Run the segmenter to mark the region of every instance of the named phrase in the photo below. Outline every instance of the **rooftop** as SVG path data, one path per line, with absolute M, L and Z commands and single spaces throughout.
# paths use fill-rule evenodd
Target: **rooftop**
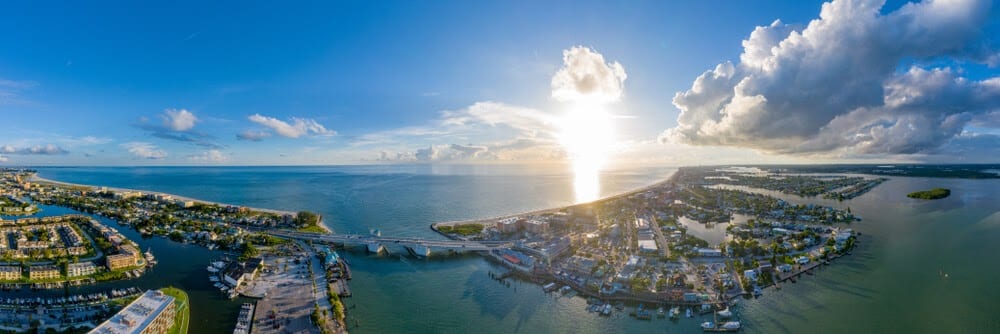
M 109 334 L 114 333 L 128 334 L 126 333 L 140 333 L 147 327 L 174 301 L 173 297 L 164 294 L 157 290 L 148 290 L 141 296 L 109 319 L 105 321 L 89 333 Z

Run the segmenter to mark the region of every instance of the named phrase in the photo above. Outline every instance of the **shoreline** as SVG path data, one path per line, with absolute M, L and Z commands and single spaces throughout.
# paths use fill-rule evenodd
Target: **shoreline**
M 430 224 L 430 228 L 435 232 L 448 238 L 446 234 L 442 233 L 437 230 L 437 226 L 450 226 L 479 223 L 494 222 L 498 220 L 512 217 L 538 215 L 548 213 L 561 211 L 573 207 L 590 205 L 609 200 L 625 197 L 646 191 L 672 181 L 677 172 L 676 170 L 666 178 L 648 185 L 599 198 L 588 202 L 576 203 L 554 207 L 498 216 L 474 219 L 435 222 Z
M 186 201 L 191 201 L 210 205 L 244 207 L 250 210 L 267 213 L 282 215 L 286 214 L 294 216 L 298 213 L 296 212 L 272 209 L 261 208 L 203 200 L 164 192 L 145 190 L 105 186 L 99 186 L 73 183 L 53 180 L 41 177 L 37 172 L 32 175 L 30 182 L 45 183 L 62 186 L 75 187 L 98 188 L 103 187 L 109 190 L 120 192 L 138 192 L 143 194 L 160 195 L 170 196 L 176 199 Z M 332 229 L 325 225 L 322 219 L 322 215 L 317 213 L 320 219 L 317 225 L 329 234 L 333 233 Z

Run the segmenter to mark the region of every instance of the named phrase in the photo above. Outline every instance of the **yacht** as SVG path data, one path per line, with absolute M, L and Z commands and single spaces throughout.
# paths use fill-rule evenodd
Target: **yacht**
M 679 318 L 680 314 L 680 312 L 679 307 L 675 306 L 676 307 L 671 308 L 669 314 L 670 312 L 670 318 L 675 319 Z
M 719 317 L 724 318 L 729 318 L 733 315 L 731 311 L 727 308 L 719 311 L 716 313 Z

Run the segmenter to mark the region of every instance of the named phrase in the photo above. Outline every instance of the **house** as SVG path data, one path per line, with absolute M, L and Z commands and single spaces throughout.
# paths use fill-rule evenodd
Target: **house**
M 792 271 L 792 266 L 789 264 L 783 264 L 778 266 L 778 271 L 783 273 Z
M 758 276 L 756 270 L 751 269 L 744 271 L 744 276 L 750 281 L 756 281 Z
M 796 263 L 801 264 L 806 264 L 810 262 L 810 260 L 808 257 L 802 256 L 797 259 L 796 258 Z

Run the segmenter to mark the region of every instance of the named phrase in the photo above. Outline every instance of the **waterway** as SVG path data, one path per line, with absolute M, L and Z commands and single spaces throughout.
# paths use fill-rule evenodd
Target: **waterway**
M 1000 180 L 963 180 L 894 177 L 867 194 L 846 202 L 829 202 L 776 193 L 787 201 L 818 202 L 848 208 L 865 219 L 850 226 L 863 233 L 860 248 L 836 263 L 779 290 L 768 289 L 761 299 L 742 301 L 736 310 L 750 333 L 811 332 L 997 332 L 1000 328 L 994 317 L 1000 295 L 992 284 L 1000 274 L 1000 242 Z M 404 166 L 296 167 L 208 167 L 40 168 L 40 176 L 61 181 L 160 191 L 221 202 L 286 210 L 314 210 L 324 215 L 327 224 L 336 231 L 362 233 L 377 227 L 386 235 L 435 237 L 427 227 L 430 222 L 487 217 L 569 204 L 575 199 L 572 176 L 559 167 L 410 165 Z M 502 270 L 476 256 L 432 257 L 426 260 L 346 253 L 354 268 L 353 296 L 346 301 L 352 333 L 511 333 L 698 332 L 699 319 L 639 321 L 620 314 L 609 319 L 586 312 L 584 299 L 556 297 L 531 284 L 514 282 L 509 288 L 490 279 L 488 273 Z M 79 289 L 103 289 L 116 286 L 158 287 L 172 284 L 188 290 L 192 299 L 192 333 L 218 333 L 231 331 L 241 301 L 228 301 L 210 286 L 204 267 L 221 253 L 194 246 L 174 243 L 162 238 L 143 239 L 125 227 L 121 231 L 155 253 L 161 263 L 143 278 Z M 601 194 L 607 195 L 647 185 L 670 175 L 674 169 L 659 168 L 609 172 L 601 175 Z M 952 188 L 952 197 L 936 201 L 920 201 L 904 197 L 907 192 L 940 186 Z

